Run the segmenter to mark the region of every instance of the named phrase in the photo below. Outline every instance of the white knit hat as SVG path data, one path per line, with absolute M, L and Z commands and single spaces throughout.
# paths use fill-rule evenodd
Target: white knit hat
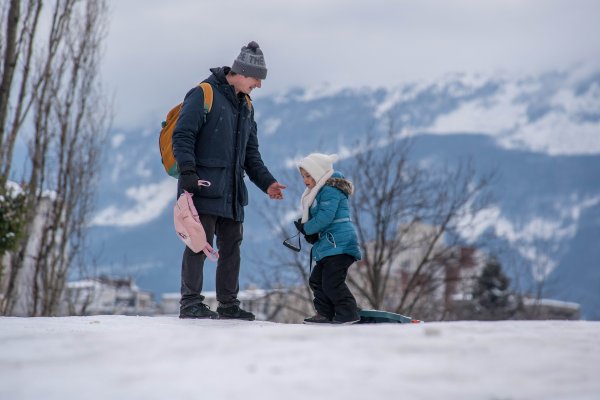
M 314 180 L 318 182 L 327 172 L 333 170 L 333 163 L 339 159 L 338 154 L 333 154 L 329 155 L 318 153 L 311 153 L 306 157 L 300 160 L 298 164 L 298 167 L 303 169 L 309 173 Z

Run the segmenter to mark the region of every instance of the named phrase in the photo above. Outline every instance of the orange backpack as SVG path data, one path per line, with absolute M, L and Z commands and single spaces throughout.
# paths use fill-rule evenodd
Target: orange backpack
M 172 137 L 183 103 L 179 103 L 168 112 L 166 120 L 162 122 L 162 128 L 159 137 L 159 146 L 163 165 L 167 174 L 175 178 L 179 178 L 179 172 L 173 152 Z M 202 88 L 204 95 L 204 115 L 208 114 L 211 110 L 213 101 L 213 90 L 211 85 L 205 81 L 197 85 Z

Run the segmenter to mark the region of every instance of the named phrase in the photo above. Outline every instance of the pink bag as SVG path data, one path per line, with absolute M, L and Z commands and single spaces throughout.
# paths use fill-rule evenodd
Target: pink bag
M 192 196 L 189 192 L 184 191 L 180 196 L 174 207 L 174 223 L 176 232 L 181 239 L 190 249 L 196 253 L 203 251 L 208 258 L 215 262 L 219 258 L 219 254 L 212 247 L 207 241 L 206 234 L 200 221 L 198 213 L 193 203 Z M 199 186 L 210 186 L 210 182 L 199 180 L 198 182 Z

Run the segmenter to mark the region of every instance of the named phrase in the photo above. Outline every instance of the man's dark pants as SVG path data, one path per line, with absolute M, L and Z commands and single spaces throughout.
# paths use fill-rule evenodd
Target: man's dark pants
M 356 301 L 345 282 L 349 268 L 355 261 L 354 257 L 344 254 L 322 258 L 315 266 L 310 276 L 309 283 L 314 295 L 313 303 L 317 312 L 322 315 L 330 319 L 334 319 L 339 322 L 355 321 L 358 317 L 358 309 Z
M 217 238 L 217 245 L 219 253 L 219 259 L 217 263 L 216 280 L 217 301 L 224 306 L 239 305 L 237 298 L 239 290 L 240 248 L 243 237 L 243 226 L 241 222 L 237 222 L 231 219 L 210 215 L 200 215 L 200 220 L 206 233 L 207 240 L 212 246 L 215 233 Z M 183 255 L 181 277 L 181 297 L 180 304 L 182 309 L 202 302 L 205 298 L 201 294 L 203 283 L 203 268 L 206 256 L 203 252 L 195 253 L 186 246 Z

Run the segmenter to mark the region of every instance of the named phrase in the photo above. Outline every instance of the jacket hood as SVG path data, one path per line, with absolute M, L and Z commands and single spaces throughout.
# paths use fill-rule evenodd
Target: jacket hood
M 325 185 L 333 187 L 343 192 L 347 196 L 351 196 L 354 192 L 354 187 L 351 181 L 347 180 L 341 172 L 335 171 L 331 177 L 326 181 Z
M 225 67 L 220 67 L 210 68 L 210 72 L 213 74 L 216 79 L 218 83 L 223 83 L 228 84 L 227 79 L 226 81 L 226 76 L 230 69 L 230 67 L 224 66 Z
M 210 71 L 213 74 L 205 80 L 218 90 L 233 104 L 237 107 L 240 103 L 244 96 L 241 92 L 238 96 L 236 96 L 234 87 L 230 85 L 226 78 L 227 73 L 230 71 L 230 67 L 225 66 L 223 67 L 219 67 L 211 68 Z
M 219 67 L 211 68 L 210 71 L 213 74 L 205 80 L 210 83 L 214 86 L 220 86 L 223 93 L 235 104 L 246 96 L 251 99 L 251 97 L 242 93 L 239 93 L 236 99 L 235 91 L 234 87 L 230 85 L 226 78 L 226 76 L 232 68 L 225 66 L 223 67 Z

